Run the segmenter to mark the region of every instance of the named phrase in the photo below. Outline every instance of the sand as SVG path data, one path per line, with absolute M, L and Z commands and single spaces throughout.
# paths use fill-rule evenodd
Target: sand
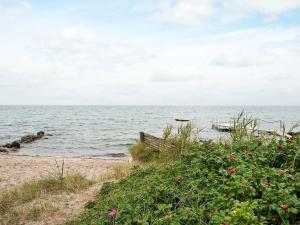
M 8 190 L 27 181 L 34 179 L 38 179 L 44 177 L 57 174 L 56 160 L 60 166 L 64 159 L 64 166 L 65 174 L 70 174 L 78 172 L 85 176 L 89 179 L 93 179 L 98 177 L 102 174 L 106 172 L 111 168 L 118 163 L 122 162 L 127 159 L 121 160 L 113 160 L 93 158 L 64 158 L 60 157 L 22 156 L 13 155 L 7 154 L 8 155 L 2 154 L 0 156 L 0 192 Z

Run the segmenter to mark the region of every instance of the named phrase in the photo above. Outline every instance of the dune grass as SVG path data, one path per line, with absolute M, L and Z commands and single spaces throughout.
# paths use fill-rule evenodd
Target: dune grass
M 78 191 L 83 190 L 91 186 L 94 182 L 87 179 L 79 174 L 74 174 L 61 177 L 53 176 L 42 179 L 29 181 L 18 187 L 14 189 L 1 194 L 0 199 L 0 224 L 20 224 L 20 219 L 21 217 L 26 219 L 35 220 L 41 216 L 43 212 L 51 210 L 54 211 L 57 209 L 55 207 L 51 207 L 51 205 L 35 205 L 29 208 L 25 207 L 25 209 L 20 206 L 22 206 L 44 197 L 62 193 L 73 193 Z

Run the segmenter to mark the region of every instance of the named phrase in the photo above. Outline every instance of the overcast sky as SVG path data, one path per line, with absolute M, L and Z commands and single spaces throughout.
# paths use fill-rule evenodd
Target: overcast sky
M 0 0 L 0 104 L 79 104 L 176 105 L 300 105 L 300 0 L 80 0 Z

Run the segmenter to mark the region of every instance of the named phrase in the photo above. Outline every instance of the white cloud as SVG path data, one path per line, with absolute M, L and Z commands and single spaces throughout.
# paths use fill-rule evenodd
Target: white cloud
M 139 41 L 119 38 L 113 38 L 107 33 L 98 33 L 96 29 L 91 29 L 83 25 L 79 25 L 52 32 L 37 33 L 31 41 L 20 39 L 24 42 L 15 46 L 15 42 L 0 42 L 0 87 L 0 103 L 5 104 L 116 104 L 248 104 L 299 104 L 297 94 L 300 87 L 299 73 L 300 55 L 296 54 L 294 49 L 298 42 L 300 28 L 280 29 L 256 29 L 204 36 L 200 38 L 175 41 L 170 40 L 167 45 L 161 45 L 160 41 L 139 38 Z
M 215 11 L 211 0 L 178 0 L 174 1 L 168 0 L 153 0 L 135 6 L 134 9 L 135 12 L 139 12 L 148 13 L 148 18 L 153 20 L 162 21 L 185 25 L 194 25 L 205 22 L 212 17 Z
M 228 46 L 226 52 L 220 55 L 213 60 L 213 64 L 223 66 L 244 67 L 256 66 L 269 65 L 275 63 L 278 58 L 278 56 L 271 51 L 265 51 L 258 49 L 247 48 L 243 47 L 239 48 L 233 48 Z
M 210 18 L 212 17 L 215 11 L 210 1 L 210 0 L 187 0 L 183 1 L 179 1 L 174 4 L 171 4 L 167 7 L 163 8 L 158 12 L 155 13 L 150 17 L 156 20 L 160 20 L 179 24 L 188 25 L 194 25 L 205 22 Z
M 197 25 L 211 20 L 220 21 L 231 22 L 235 20 L 252 16 L 258 13 L 264 16 L 268 20 L 273 20 L 280 15 L 294 9 L 300 8 L 300 0 L 228 0 L 224 1 L 216 0 L 159 0 L 161 1 L 154 0 L 135 6 L 134 11 L 143 12 L 148 13 L 148 18 L 177 24 L 188 25 Z
M 192 67 L 180 67 L 180 65 L 177 65 L 177 66 L 166 68 L 162 71 L 158 73 L 152 75 L 151 81 L 158 82 L 180 82 L 195 81 L 199 80 L 203 78 L 200 71 L 201 71 L 200 68 Z
M 32 10 L 32 6 L 31 5 L 28 1 L 24 0 L 25 1 L 21 1 L 16 4 L 12 5 L 10 4 L 3 4 L 6 2 L 4 1 L 1 3 L 0 1 L 0 19 L 3 20 L 9 21 L 14 20 L 19 17 L 26 15 L 31 14 Z
M 258 0 L 229 0 L 227 1 L 223 1 L 222 4 L 221 11 L 220 9 L 221 20 L 227 22 L 231 22 L 243 18 L 254 16 L 256 14 L 260 14 L 265 17 L 266 20 L 275 20 L 278 16 L 291 10 L 300 9 L 300 0 L 284 0 L 286 1 L 278 0 L 262 0 L 264 1 Z
M 251 9 L 256 10 L 261 13 L 265 15 L 272 16 L 276 16 L 290 10 L 300 7 L 300 1 L 298 0 L 262 0 L 244 0 L 245 6 L 245 7 L 249 7 Z
M 18 22 L 27 17 L 23 14 L 4 36 L 0 36 L 0 104 L 247 104 L 251 105 L 260 104 L 299 104 L 298 93 L 300 86 L 299 66 L 300 62 L 299 45 L 300 27 L 285 28 L 265 27 L 258 29 L 243 29 L 232 32 L 200 35 L 191 31 L 182 34 L 180 29 L 170 35 L 168 32 L 149 33 L 142 35 L 137 32 L 136 27 L 128 28 L 127 35 L 120 34 L 120 26 L 113 24 L 111 29 L 102 28 L 97 24 L 76 23 L 66 24 L 62 23 L 40 21 L 35 18 L 25 25 Z M 149 13 L 155 15 L 174 16 L 177 10 L 184 12 L 170 21 L 183 24 L 194 24 L 203 22 L 211 16 L 197 9 L 192 9 L 191 4 L 203 4 L 203 8 L 209 1 L 177 1 L 161 0 L 159 4 L 153 5 Z M 284 11 L 273 10 L 269 12 L 262 12 L 266 15 L 278 14 Z M 219 7 L 209 4 L 215 8 L 210 13 L 214 14 Z M 155 18 L 166 21 L 167 17 Z M 5 22 L 0 28 L 4 30 L 6 26 Z M 286 6 L 284 10 L 293 9 Z

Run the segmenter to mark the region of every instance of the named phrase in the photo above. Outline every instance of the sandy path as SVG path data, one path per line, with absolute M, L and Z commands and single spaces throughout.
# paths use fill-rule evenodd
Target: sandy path
M 26 156 L 4 155 L 0 155 L 0 188 L 1 192 L 7 190 L 23 183 L 26 181 L 43 177 L 55 174 L 57 171 L 55 160 L 61 165 L 63 158 L 59 157 L 38 157 Z M 90 179 L 96 178 L 97 177 L 111 168 L 117 163 L 124 161 L 118 160 L 110 160 L 91 158 L 87 159 L 83 158 L 65 158 L 64 161 L 65 174 L 70 174 L 76 172 L 78 172 Z

